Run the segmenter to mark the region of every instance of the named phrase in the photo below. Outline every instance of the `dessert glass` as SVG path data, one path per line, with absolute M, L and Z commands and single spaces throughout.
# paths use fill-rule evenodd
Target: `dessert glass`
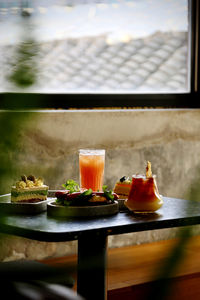
M 79 161 L 80 183 L 80 188 L 83 189 L 87 189 L 91 188 L 94 191 L 102 191 L 103 181 L 104 177 L 105 155 L 105 150 L 103 149 L 80 149 L 79 152 Z

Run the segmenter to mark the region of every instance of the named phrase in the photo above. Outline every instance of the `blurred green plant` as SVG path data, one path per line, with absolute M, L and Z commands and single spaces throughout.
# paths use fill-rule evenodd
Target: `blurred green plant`
M 155 280 L 150 289 L 149 295 L 144 299 L 165 300 L 170 300 L 172 296 L 176 293 L 176 286 L 173 279 L 176 274 L 179 267 L 184 259 L 185 253 L 185 249 L 186 245 L 190 242 L 190 239 L 193 234 L 193 226 L 187 226 L 179 229 L 179 233 L 177 242 L 164 263 L 160 268 L 155 276 Z M 184 198 L 188 200 L 188 204 L 186 209 L 188 212 L 192 209 L 192 205 L 193 201 L 200 201 L 200 193 L 199 176 L 197 176 L 196 180 L 192 183 Z M 200 175 L 200 169 L 198 173 Z
M 18 145 L 20 141 L 20 133 L 19 135 L 20 129 L 26 126 L 26 122 L 29 120 L 32 115 L 30 112 L 3 111 L 2 111 L 0 114 L 0 137 L 1 135 L 0 144 L 0 194 L 7 192 L 7 188 L 5 185 L 14 174 L 16 174 L 17 158 L 17 151 Z
M 165 261 L 160 267 L 155 277 L 151 287 L 150 288 L 149 296 L 144 298 L 146 299 L 163 300 L 170 300 L 176 291 L 174 283 L 174 278 L 177 270 L 184 259 L 185 251 L 185 247 L 189 241 L 191 236 L 191 227 L 185 227 L 179 229 L 179 236 L 176 244 Z
M 16 172 L 17 160 L 17 150 L 21 138 L 19 133 L 21 129 L 26 128 L 26 122 L 28 122 L 32 116 L 32 113 L 24 110 L 30 97 L 25 93 L 21 93 L 18 97 L 14 93 L 7 94 L 3 100 L 3 106 L 6 110 L 6 103 L 13 103 L 13 108 L 1 112 L 0 117 L 0 137 L 1 135 L 0 144 L 0 194 L 5 192 L 5 183 L 9 182 L 8 178 L 13 176 Z M 27 88 L 31 86 L 37 81 L 37 55 L 39 50 L 38 45 L 32 37 L 32 32 L 31 15 L 21 14 L 22 39 L 17 46 L 14 61 L 15 62 L 11 67 L 12 73 L 9 77 L 9 80 L 17 87 L 24 92 L 26 87 Z M 21 3 L 23 10 L 23 6 L 27 3 Z
M 0 274 L 3 281 L 1 285 L 2 294 L 6 294 L 9 297 L 17 299 L 69 299 L 77 299 L 81 300 L 82 298 L 76 295 L 72 290 L 66 287 L 72 287 L 74 283 L 73 280 L 63 268 L 50 268 L 38 263 L 25 262 L 20 262 L 0 263 Z M 18 159 L 18 153 L 19 145 L 23 144 L 20 133 L 34 115 L 31 112 L 24 109 L 27 105 L 27 101 L 29 101 L 29 95 L 25 93 L 20 94 L 18 99 L 15 94 L 10 93 L 5 96 L 4 101 L 4 106 L 6 109 L 6 102 L 13 103 L 15 107 L 0 112 L 0 194 L 4 194 L 5 188 L 7 192 L 6 183 L 17 173 Z M 9 78 L 12 83 L 23 90 L 34 84 L 37 79 L 37 68 L 36 59 L 38 51 L 38 46 L 33 39 L 27 38 L 17 46 L 16 59 L 15 63 L 12 67 L 12 73 Z M 0 212 L 1 223 L 7 217 Z M 38 106 L 41 98 L 38 96 L 36 107 Z
M 36 57 L 38 52 L 38 46 L 33 39 L 28 39 L 24 41 L 23 41 L 18 45 L 15 58 L 16 60 L 15 64 L 13 65 L 12 66 L 13 71 L 9 78 L 9 80 L 15 84 L 17 86 L 21 88 L 25 88 L 30 86 L 34 84 L 36 82 L 37 78 L 37 61 Z
M 21 1 L 20 5 L 21 7 L 21 17 L 19 20 L 21 27 L 21 36 L 20 40 L 15 49 L 14 56 L 11 62 L 11 74 L 8 78 L 14 85 L 22 89 L 27 88 L 32 85 L 37 81 L 37 55 L 39 50 L 38 43 L 35 42 L 35 38 L 33 36 L 33 29 L 34 27 L 32 21 L 32 17 L 30 13 L 25 9 L 29 7 L 30 4 L 29 1 Z

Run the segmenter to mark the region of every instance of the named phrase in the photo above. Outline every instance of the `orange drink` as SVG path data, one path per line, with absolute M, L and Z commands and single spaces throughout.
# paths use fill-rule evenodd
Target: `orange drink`
M 80 187 L 83 188 L 89 189 L 90 188 L 94 191 L 102 191 L 103 181 L 104 175 L 105 155 L 105 150 L 88 150 L 82 149 L 80 150 L 79 151 L 79 161 L 80 181 Z
M 156 176 L 154 175 L 148 178 L 146 176 L 140 175 L 133 175 L 132 178 L 132 183 L 128 198 L 128 200 L 126 200 L 125 204 L 128 208 L 136 213 L 150 213 L 154 212 L 160 208 L 163 204 L 163 200 L 161 195 L 159 194 L 157 185 L 156 180 Z

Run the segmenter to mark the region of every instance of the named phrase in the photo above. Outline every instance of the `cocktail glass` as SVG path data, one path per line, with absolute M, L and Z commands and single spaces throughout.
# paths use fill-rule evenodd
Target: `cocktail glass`
M 79 152 L 79 160 L 80 182 L 80 188 L 84 189 L 88 189 L 90 188 L 94 191 L 102 191 L 103 181 L 104 177 L 105 155 L 105 150 L 101 149 L 80 149 Z
M 156 176 L 154 175 L 148 178 L 146 176 L 140 175 L 133 175 L 132 177 L 132 181 L 131 188 L 129 193 L 128 200 L 125 201 L 125 204 L 128 208 L 136 213 L 150 213 L 154 212 L 160 208 L 163 204 L 163 200 L 161 195 L 159 194 L 157 185 L 156 180 Z

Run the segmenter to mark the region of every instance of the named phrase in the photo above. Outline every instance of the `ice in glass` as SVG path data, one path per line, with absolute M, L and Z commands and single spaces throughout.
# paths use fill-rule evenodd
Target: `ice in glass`
M 80 150 L 79 151 L 79 160 L 80 182 L 80 187 L 83 188 L 89 189 L 90 188 L 94 191 L 102 191 L 103 182 L 104 176 L 105 154 L 105 150 L 96 150 L 82 149 Z

